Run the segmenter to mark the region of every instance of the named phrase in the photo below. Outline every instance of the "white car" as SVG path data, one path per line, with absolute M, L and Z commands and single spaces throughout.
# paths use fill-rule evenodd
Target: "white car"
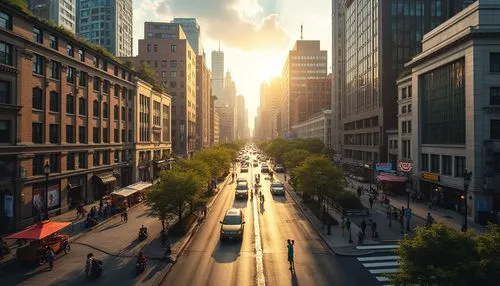
M 271 194 L 276 195 L 283 195 L 285 194 L 284 185 L 281 183 L 272 183 L 270 187 L 270 190 Z

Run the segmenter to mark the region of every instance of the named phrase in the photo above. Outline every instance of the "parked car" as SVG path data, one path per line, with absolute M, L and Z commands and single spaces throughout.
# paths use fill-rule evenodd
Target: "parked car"
M 274 169 L 275 169 L 275 172 L 278 173 L 284 173 L 285 169 L 284 169 L 283 165 L 279 164 L 277 164 Z
M 241 209 L 231 208 L 226 213 L 224 219 L 220 221 L 221 225 L 220 236 L 221 241 L 228 239 L 236 239 L 243 240 L 244 226 L 245 222 L 243 213 Z

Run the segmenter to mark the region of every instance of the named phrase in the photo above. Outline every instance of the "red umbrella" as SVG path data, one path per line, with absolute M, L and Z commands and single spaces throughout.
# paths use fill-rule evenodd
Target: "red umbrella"
M 35 240 L 39 240 L 44 238 L 72 224 L 71 222 L 58 222 L 48 221 L 46 222 L 42 222 L 29 228 L 19 232 L 6 237 L 6 239 L 18 239 Z

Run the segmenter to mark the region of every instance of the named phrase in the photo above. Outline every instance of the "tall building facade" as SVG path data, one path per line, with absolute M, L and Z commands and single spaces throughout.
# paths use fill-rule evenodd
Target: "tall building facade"
M 332 80 L 332 99 L 331 103 L 332 117 L 332 147 L 335 152 L 340 153 L 342 144 L 341 127 L 340 123 L 341 121 L 341 114 L 342 98 L 345 91 L 345 7 L 343 4 L 344 0 L 332 0 L 332 71 L 333 75 Z
M 234 126 L 235 116 L 234 108 L 227 105 L 222 106 L 218 105 L 220 106 L 216 106 L 216 112 L 219 116 L 219 143 L 223 144 L 226 143 L 233 142 L 235 139 L 235 130 Z
M 197 55 L 202 55 L 203 51 L 201 40 L 201 32 L 199 24 L 197 22 L 196 18 L 175 18 L 170 22 L 173 23 L 180 24 L 184 32 L 191 47 Z
M 211 105 L 214 110 L 213 116 L 211 122 L 211 135 L 212 133 L 211 140 L 211 146 L 215 146 L 219 145 L 219 129 L 220 125 L 219 114 L 215 109 L 216 109 L 215 105 Z
M 326 78 L 314 79 L 310 79 L 306 80 L 305 101 L 305 116 L 306 120 L 325 110 L 330 110 L 331 106 L 332 94 L 331 95 L 332 74 L 329 74 Z
M 99 0 L 77 0 L 77 23 L 76 30 L 79 35 L 94 44 L 99 45 L 105 48 L 117 57 L 131 57 L 133 53 L 133 17 L 132 0 L 109 0 L 105 1 Z
M 0 36 L 1 40 L 0 75 L 0 180 L 2 187 L 0 191 L 0 201 L 10 203 L 0 205 L 0 215 L 3 222 L 0 227 L 2 232 L 24 227 L 35 222 L 44 211 L 46 201 L 50 216 L 64 212 L 82 202 L 90 202 L 101 198 L 118 187 L 132 183 L 134 118 L 130 116 L 134 108 L 135 75 L 132 70 L 76 38 L 70 36 L 2 1 L 0 5 Z M 119 120 L 113 120 L 116 116 L 115 105 L 120 111 Z M 121 136 L 113 136 L 117 131 Z
M 404 0 L 383 1 L 375 0 L 344 0 L 345 10 L 345 62 L 343 63 L 345 80 L 344 92 L 340 94 L 340 99 L 335 99 L 333 103 L 340 103 L 335 112 L 341 112 L 341 123 L 339 127 L 342 131 L 342 154 L 345 162 L 350 162 L 354 164 L 362 164 L 387 158 L 387 139 L 384 135 L 388 130 L 397 128 L 397 98 L 396 79 L 403 70 L 405 62 L 421 51 L 421 41 L 424 34 L 449 18 L 462 9 L 466 3 L 462 0 L 452 0 L 448 1 L 436 0 L 414 0 L 410 1 Z
M 197 55 L 196 74 L 196 143 L 196 148 L 198 149 L 210 147 L 210 127 L 212 106 L 211 107 L 212 101 L 211 74 L 206 64 L 204 55 Z
M 245 123 L 246 117 L 245 99 L 242 95 L 238 95 L 237 97 L 236 104 L 236 112 L 237 118 L 236 123 L 236 139 L 240 140 L 246 138 L 247 125 L 248 125 L 246 121 Z
M 135 59 L 135 66 L 140 67 L 144 64 L 149 66 L 156 71 L 157 77 L 166 89 L 168 94 L 172 96 L 172 146 L 175 153 L 179 156 L 190 157 L 195 149 L 196 133 L 196 55 L 190 46 L 184 33 L 180 25 L 172 23 L 145 22 L 145 31 L 146 39 L 139 40 L 139 51 L 138 55 Z
M 313 79 L 325 79 L 327 75 L 327 51 L 320 49 L 320 41 L 300 40 L 296 42 L 293 50 L 289 51 L 282 74 L 282 94 L 281 111 L 282 131 L 286 134 L 279 134 L 287 136 L 287 133 L 291 132 L 291 126 L 295 124 L 306 120 L 306 81 Z
M 220 104 L 224 95 L 224 53 L 220 49 L 217 51 L 212 51 L 211 55 L 212 79 L 212 91 L 214 96 L 216 96 L 216 105 Z
M 28 3 L 29 9 L 37 16 L 52 21 L 58 25 L 60 25 L 69 30 L 75 33 L 76 29 L 76 0 L 29 0 Z

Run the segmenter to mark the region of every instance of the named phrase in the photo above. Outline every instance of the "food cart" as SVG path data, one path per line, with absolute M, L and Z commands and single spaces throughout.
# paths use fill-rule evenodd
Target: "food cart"
M 144 198 L 145 193 L 152 188 L 152 184 L 148 182 L 143 182 L 141 181 L 115 191 L 110 194 L 111 199 L 112 201 L 112 205 L 118 208 L 124 208 L 124 204 L 129 206 L 141 202 Z
M 26 245 L 22 246 L 17 249 L 16 256 L 19 261 L 24 262 L 40 263 L 44 261 L 45 247 L 49 245 L 56 254 L 64 250 L 69 250 L 69 235 L 59 235 L 57 232 L 72 224 L 71 222 L 63 222 L 43 221 L 32 227 L 6 237 L 6 239 L 16 239 L 30 241 Z

